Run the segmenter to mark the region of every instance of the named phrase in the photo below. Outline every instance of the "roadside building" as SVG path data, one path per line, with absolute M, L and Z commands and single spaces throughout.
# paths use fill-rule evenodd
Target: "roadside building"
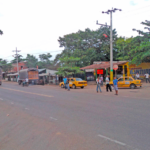
M 144 78 L 144 75 L 147 71 L 150 75 L 150 63 L 143 63 L 137 66 L 132 64 L 131 66 L 128 61 L 113 61 L 113 65 L 117 65 L 118 67 L 119 68 L 115 71 L 114 69 L 113 73 L 114 77 L 116 75 L 117 79 L 118 78 L 122 76 L 132 76 L 134 77 L 137 72 L 139 73 L 141 78 Z M 96 61 L 98 62 L 93 62 L 93 64 L 85 67 L 79 68 L 85 72 L 87 82 L 88 81 L 95 81 L 97 77 L 98 76 L 102 75 L 104 78 L 105 80 L 106 75 L 109 75 L 110 73 L 110 62 L 108 61 Z
M 39 71 L 39 82 L 44 82 L 44 84 L 49 84 L 47 83 L 51 84 L 55 84 L 59 83 L 59 78 L 61 78 L 57 75 L 55 74 L 59 71 L 53 70 L 49 70 L 51 69 L 42 68 L 44 69 L 38 69 Z
M 18 75 L 17 70 L 17 63 L 13 63 L 15 64 L 12 64 L 12 69 L 6 73 L 5 71 L 3 74 L 3 79 L 4 77 L 6 81 L 12 81 L 17 82 Z M 18 65 L 18 71 L 22 70 L 23 69 L 27 69 L 28 68 L 25 61 L 23 62 L 19 62 Z
M 140 75 L 140 79 L 141 77 L 142 79 L 146 77 L 143 76 L 147 73 L 149 73 L 150 75 L 150 63 L 140 63 L 142 64 L 135 66 L 137 65 L 132 64 L 134 65 L 130 65 L 130 75 L 134 77 L 136 74 L 137 73 L 141 74 Z
M 19 62 L 18 65 L 18 71 L 22 70 L 23 69 L 27 69 L 28 68 L 25 61 L 21 62 Z M 11 73 L 17 73 L 17 63 L 13 63 L 15 64 L 12 64 L 12 69 L 8 72 Z

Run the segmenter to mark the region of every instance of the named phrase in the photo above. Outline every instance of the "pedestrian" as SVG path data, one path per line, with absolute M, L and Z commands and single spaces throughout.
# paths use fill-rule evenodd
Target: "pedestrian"
M 136 79 L 140 79 L 140 76 L 138 72 L 136 74 Z
M 112 92 L 111 85 L 110 87 L 109 80 L 109 76 L 107 74 L 106 81 L 106 92 L 107 90 L 107 93 L 109 88 L 110 92 Z
M 101 82 L 101 86 L 103 86 L 103 78 L 102 74 L 100 78 Z
M 67 89 L 66 84 L 67 80 L 68 79 L 64 76 L 63 80 L 65 89 Z
M 146 79 L 146 83 L 148 83 L 149 82 L 150 84 L 149 75 L 147 72 L 145 75 L 144 75 Z
M 115 95 L 118 95 L 118 79 L 117 81 L 116 77 L 114 77 L 113 84 L 114 89 L 116 93 Z
M 101 90 L 100 83 L 101 85 L 101 81 L 99 77 L 96 79 L 96 81 L 97 85 L 96 90 L 98 94 L 98 87 L 101 93 L 102 91 Z
M 66 81 L 68 91 L 70 91 L 69 80 L 69 78 L 67 78 L 67 83 Z

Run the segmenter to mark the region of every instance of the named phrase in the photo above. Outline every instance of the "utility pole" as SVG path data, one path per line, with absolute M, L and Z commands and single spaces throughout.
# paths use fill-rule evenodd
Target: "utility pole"
M 15 55 L 17 59 L 17 73 L 19 73 L 19 72 L 18 68 L 19 70 L 18 65 L 18 52 L 22 51 L 21 50 L 17 50 L 17 48 L 16 46 L 16 50 L 14 50 L 12 51 L 17 53 Z
M 112 30 L 113 32 L 112 27 L 112 13 L 116 11 L 116 10 L 123 11 L 120 9 L 115 8 L 113 9 L 112 7 L 112 10 L 109 10 L 105 12 L 103 10 L 102 14 L 103 13 L 109 14 L 110 12 L 110 81 L 114 80 L 113 79 L 113 37 Z M 106 26 L 108 25 L 99 24 L 100 25 Z M 96 23 L 98 24 L 98 22 Z

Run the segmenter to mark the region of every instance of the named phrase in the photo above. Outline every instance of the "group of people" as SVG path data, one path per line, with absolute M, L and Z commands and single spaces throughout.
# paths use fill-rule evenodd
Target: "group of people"
M 101 84 L 103 86 L 102 82 L 103 84 L 103 77 L 101 76 L 102 77 L 98 77 L 96 80 L 97 85 L 96 90 L 98 94 L 98 88 L 100 92 L 102 92 L 101 88 Z M 109 75 L 107 75 L 106 80 L 106 89 L 107 93 L 108 91 L 112 92 L 111 85 L 110 84 Z M 114 89 L 116 93 L 117 96 L 118 94 L 118 79 L 117 81 L 116 77 L 114 77 L 113 84 Z
M 70 91 L 69 80 L 70 79 L 64 76 L 63 80 L 65 89 L 69 89 L 67 90 Z
M 149 82 L 150 83 L 149 75 L 148 71 L 144 76 L 145 76 L 146 82 L 147 84 Z M 140 77 L 139 73 L 136 73 L 135 77 L 136 79 L 140 79 Z

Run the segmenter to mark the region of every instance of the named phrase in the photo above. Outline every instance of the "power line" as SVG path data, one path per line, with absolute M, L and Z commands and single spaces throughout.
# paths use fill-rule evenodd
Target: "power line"
M 44 53 L 42 54 L 46 53 L 50 53 L 62 51 L 64 50 L 55 50 L 57 51 L 45 52 L 33 53 L 19 53 L 22 54 L 31 54 L 29 55 L 36 54 L 40 54 Z M 13 56 L 11 55 L 9 56 L 3 57 L 3 59 L 8 58 Z
M 127 11 L 124 11 L 122 15 L 116 15 L 116 17 L 124 15 L 128 14 L 126 13 L 130 13 L 134 11 L 135 12 L 137 10 L 141 9 L 148 7 L 150 7 L 150 5 L 143 7 L 131 10 Z M 146 9 L 144 9 L 144 10 L 145 10 Z M 130 15 L 131 14 L 129 14 L 129 15 Z
M 138 14 L 142 15 L 143 13 L 150 12 L 150 10 L 146 11 L 133 14 L 128 14 L 124 16 L 118 16 L 114 19 L 119 19 L 117 18 L 122 19 L 123 19 L 127 17 L 129 18 L 134 16 L 135 15 L 140 15 Z

